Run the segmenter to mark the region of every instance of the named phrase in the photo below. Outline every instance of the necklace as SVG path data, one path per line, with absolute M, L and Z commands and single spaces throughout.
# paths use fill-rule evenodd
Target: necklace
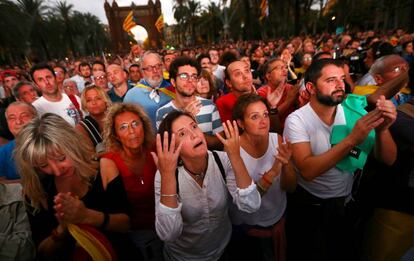
M 184 169 L 195 178 L 196 181 L 203 181 L 206 174 L 206 171 L 208 167 L 208 153 L 206 156 L 206 161 L 207 161 L 206 165 L 206 169 L 203 172 L 199 173 L 195 173 L 191 171 L 183 165 Z

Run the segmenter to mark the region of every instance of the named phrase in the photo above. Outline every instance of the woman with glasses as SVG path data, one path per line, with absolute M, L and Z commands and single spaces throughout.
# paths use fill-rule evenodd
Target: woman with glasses
M 246 94 L 239 97 L 234 107 L 233 116 L 242 132 L 240 139 L 240 154 L 251 178 L 256 184 L 261 196 L 261 205 L 258 211 L 253 213 L 242 212 L 235 208 L 231 208 L 230 214 L 233 224 L 233 237 L 231 245 L 232 260 L 287 260 L 285 255 L 286 249 L 285 222 L 284 217 L 287 203 L 285 191 L 291 191 L 295 189 L 296 183 L 296 178 L 291 159 L 292 150 L 289 142 L 283 142 L 282 137 L 275 133 L 269 133 L 270 125 L 269 113 L 270 109 L 265 99 L 255 94 Z
M 246 169 L 240 156 L 238 130 L 235 122 L 224 125 L 226 139 L 218 134 L 217 136 L 224 145 L 226 153 L 217 151 L 212 152 L 207 150 L 207 144 L 202 131 L 191 114 L 180 111 L 173 111 L 166 116 L 160 126 L 156 141 L 157 154 L 153 156 L 159 170 L 156 175 L 155 182 L 156 226 L 157 233 L 164 242 L 164 259 L 169 260 L 219 260 L 223 254 L 231 235 L 231 225 L 228 213 L 228 209 L 232 201 L 241 210 L 247 212 L 255 212 L 260 204 L 260 196 Z
M 121 177 L 129 200 L 132 206 L 131 224 L 130 237 L 143 254 L 146 260 L 162 260 L 162 243 L 155 233 L 155 223 L 154 180 L 156 170 L 156 166 L 150 153 L 153 148 L 154 136 L 150 120 L 142 108 L 136 105 L 123 103 L 116 103 L 109 110 L 106 116 L 104 126 L 104 139 L 107 151 L 102 157 L 100 163 L 101 169 L 103 174 L 112 175 L 116 175 Z
M 81 104 L 82 110 L 88 113 L 80 123 L 76 125 L 76 129 L 83 135 L 87 138 L 88 142 L 94 147 L 96 152 L 99 153 L 104 152 L 105 148 L 103 142 L 102 136 L 103 128 L 103 122 L 107 109 L 111 106 L 112 102 L 106 92 L 101 88 L 95 85 L 92 85 L 85 88 L 82 93 L 81 98 Z

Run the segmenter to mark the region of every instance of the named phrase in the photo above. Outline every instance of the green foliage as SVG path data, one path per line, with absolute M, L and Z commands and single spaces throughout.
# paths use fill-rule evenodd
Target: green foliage
M 93 55 L 99 55 L 101 51 L 109 48 L 110 43 L 109 36 L 104 27 L 96 16 L 89 13 L 82 13 L 73 11 L 73 4 L 68 4 L 65 0 L 57 2 L 54 6 L 47 6 L 45 0 L 17 0 L 17 2 L 13 2 L 9 0 L 0 0 L 0 14 L 3 21 L 0 25 L 0 29 L 4 32 L 0 36 L 0 63 L 7 63 L 22 62 L 26 56 L 33 60 L 49 60 L 53 58 L 62 59 L 65 57 L 75 57 Z

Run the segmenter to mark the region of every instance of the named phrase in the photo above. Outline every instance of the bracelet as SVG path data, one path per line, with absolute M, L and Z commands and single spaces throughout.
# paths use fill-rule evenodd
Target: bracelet
M 178 194 L 161 194 L 161 197 L 177 197 L 178 199 Z
M 266 183 L 267 183 L 269 187 L 271 186 L 273 182 L 267 179 L 264 173 L 262 177 L 262 178 L 265 182 Z
M 103 216 L 104 215 L 103 221 L 99 228 L 102 230 L 105 230 L 110 220 L 110 216 L 107 212 L 103 212 Z

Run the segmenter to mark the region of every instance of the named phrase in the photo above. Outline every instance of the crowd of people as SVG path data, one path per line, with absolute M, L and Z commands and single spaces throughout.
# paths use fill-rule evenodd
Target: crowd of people
M 11 260 L 280 260 L 414 260 L 414 113 L 414 68 L 413 35 L 399 29 L 383 35 L 372 31 L 335 35 L 323 34 L 316 37 L 302 36 L 268 41 L 225 43 L 216 46 L 175 49 L 147 50 L 134 44 L 128 54 L 111 59 L 107 57 L 87 57 L 77 60 L 52 61 L 1 67 L 0 75 L 0 216 L 7 223 L 1 226 L 0 259 Z

